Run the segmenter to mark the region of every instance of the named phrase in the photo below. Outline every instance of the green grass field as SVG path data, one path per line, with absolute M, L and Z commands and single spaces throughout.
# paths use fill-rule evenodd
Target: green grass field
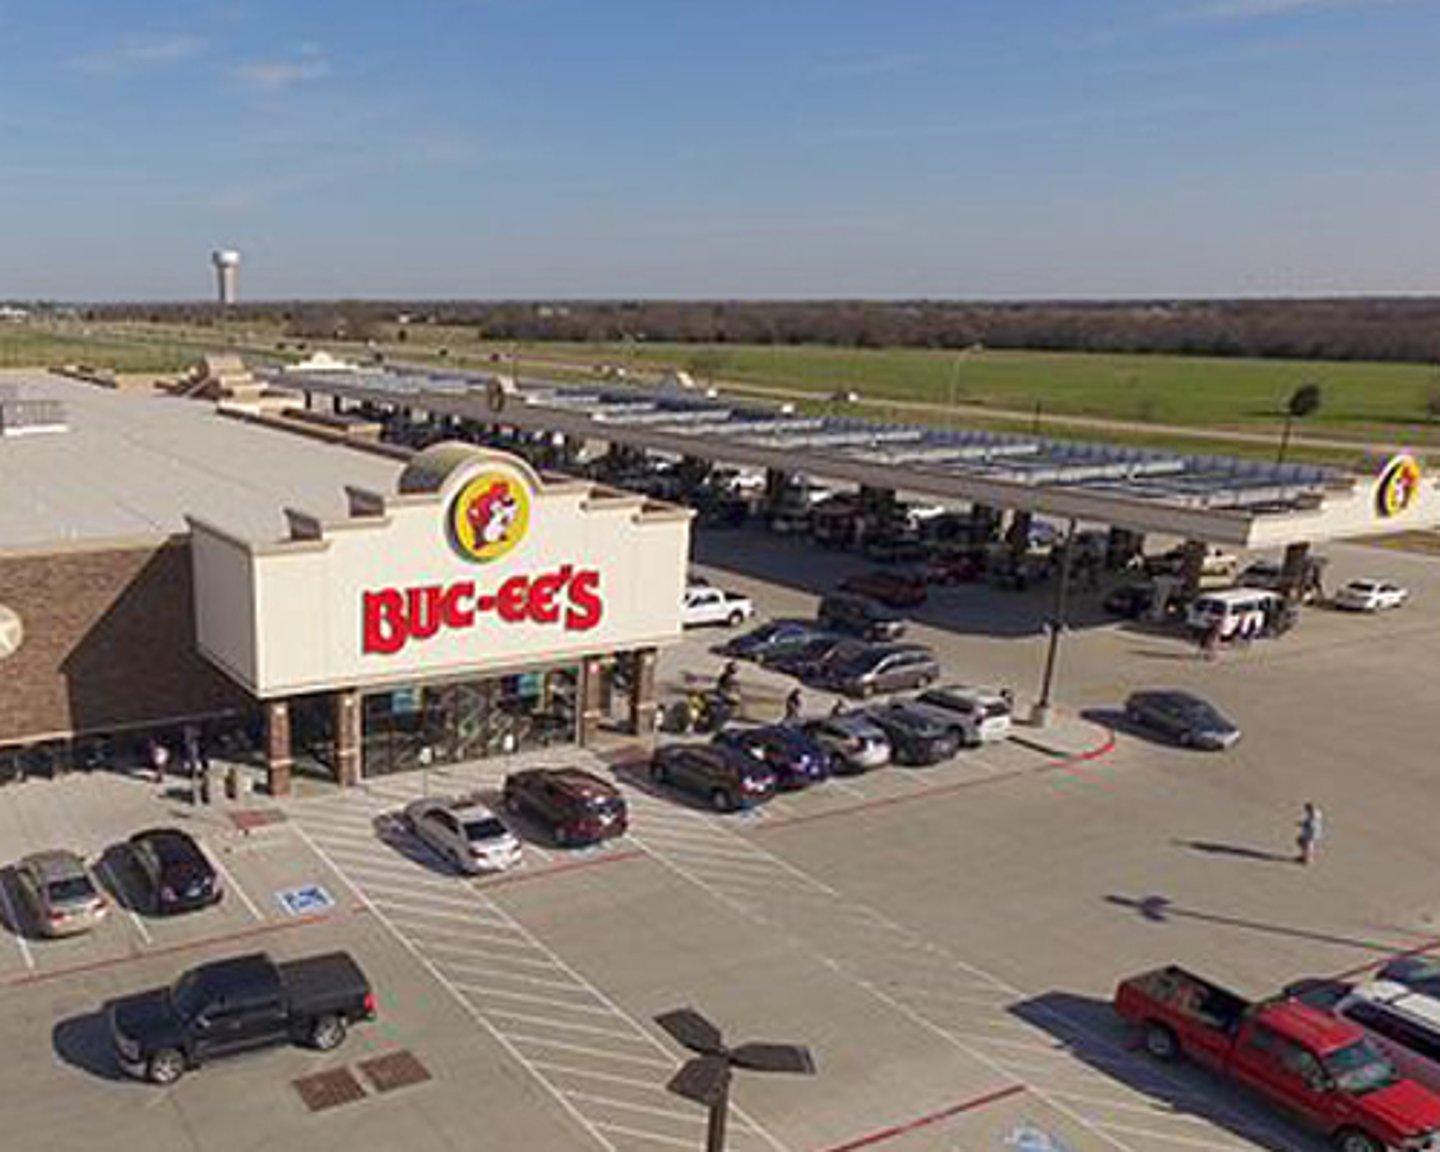
M 60 332 L 36 325 L 0 323 L 0 367 L 37 367 L 80 364 L 123 372 L 166 372 L 179 370 L 195 359 L 195 355 L 165 344 L 143 345 L 83 336 L 78 333 Z

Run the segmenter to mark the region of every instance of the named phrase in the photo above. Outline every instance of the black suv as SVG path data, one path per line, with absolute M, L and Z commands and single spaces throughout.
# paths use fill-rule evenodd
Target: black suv
M 564 847 L 594 843 L 624 834 L 629 823 L 625 800 L 613 785 L 592 773 L 576 768 L 543 769 L 535 768 L 509 774 L 503 783 L 503 803 L 511 813 L 532 818 L 546 827 L 557 845 Z
M 659 784 L 672 786 L 706 798 L 716 810 L 730 811 L 752 807 L 770 798 L 777 789 L 777 775 L 768 765 L 732 748 L 715 745 L 675 745 L 663 746 L 656 751 L 651 766 L 652 778 Z
M 863 596 L 850 593 L 837 592 L 826 595 L 821 601 L 817 613 L 818 622 L 824 627 L 854 634 L 871 641 L 892 641 L 900 639 L 905 634 L 906 624 L 903 617 L 876 601 Z
M 148 910 L 158 915 L 183 912 L 205 907 L 220 901 L 223 893 L 216 871 L 195 840 L 187 833 L 179 829 L 157 828 L 134 834 L 128 842 L 131 857 L 143 879 Z

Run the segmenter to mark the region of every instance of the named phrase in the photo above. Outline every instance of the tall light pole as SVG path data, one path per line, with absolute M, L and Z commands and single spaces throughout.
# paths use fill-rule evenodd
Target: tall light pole
M 1069 522 L 1062 546 L 1060 570 L 1052 618 L 1049 622 L 1049 639 L 1040 695 L 1031 717 L 1036 727 L 1044 727 L 1048 722 L 1052 704 L 1052 691 L 1058 657 L 1061 635 L 1066 626 L 1066 620 L 1074 538 L 1076 533 L 1077 522 L 1073 517 Z
M 682 1008 L 657 1016 L 654 1021 L 682 1046 L 698 1054 L 683 1065 L 666 1087 L 670 1092 L 707 1107 L 709 1111 L 705 1152 L 724 1152 L 730 1088 L 733 1069 L 813 1075 L 817 1071 L 812 1054 L 806 1046 L 778 1043 L 751 1042 L 731 1048 L 725 1044 L 721 1030 L 692 1008 Z

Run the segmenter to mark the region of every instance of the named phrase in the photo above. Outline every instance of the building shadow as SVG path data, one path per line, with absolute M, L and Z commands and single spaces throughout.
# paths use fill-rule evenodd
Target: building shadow
M 129 1078 L 120 1067 L 111 1045 L 107 1018 L 103 1010 L 65 1019 L 54 1024 L 51 1037 L 53 1051 L 62 1062 L 92 1076 L 114 1082 L 130 1082 Z
M 1049 991 L 1008 1006 L 1008 1011 L 1018 1019 L 1050 1036 L 1060 1050 L 1103 1076 L 1138 1093 L 1151 1107 L 1155 1120 L 1188 1117 L 1201 1120 L 1269 1152 L 1319 1152 L 1328 1145 L 1269 1112 L 1210 1073 L 1188 1064 L 1162 1065 L 1140 1051 L 1108 1001 L 1064 991 Z M 1145 1118 L 1135 1112 L 1133 1122 L 1140 1130 L 1147 1127 Z M 1170 1143 L 1157 1135 L 1156 1145 Z

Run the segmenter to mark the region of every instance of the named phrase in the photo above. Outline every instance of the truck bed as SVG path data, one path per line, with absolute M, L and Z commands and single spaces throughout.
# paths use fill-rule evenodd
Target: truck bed
M 1141 1000 L 1163 1006 L 1169 1013 L 1189 1019 L 1201 1026 L 1233 1036 L 1237 1032 L 1245 1014 L 1252 1007 L 1249 1001 L 1182 968 L 1171 965 L 1127 980 L 1122 987 Z M 1129 996 L 1121 996 L 1118 1001 L 1129 1000 Z
M 345 1010 L 350 1013 L 359 1013 L 370 990 L 367 978 L 353 958 L 346 952 L 334 952 L 277 964 L 277 969 L 292 1013 L 314 1014 L 319 1012 Z

